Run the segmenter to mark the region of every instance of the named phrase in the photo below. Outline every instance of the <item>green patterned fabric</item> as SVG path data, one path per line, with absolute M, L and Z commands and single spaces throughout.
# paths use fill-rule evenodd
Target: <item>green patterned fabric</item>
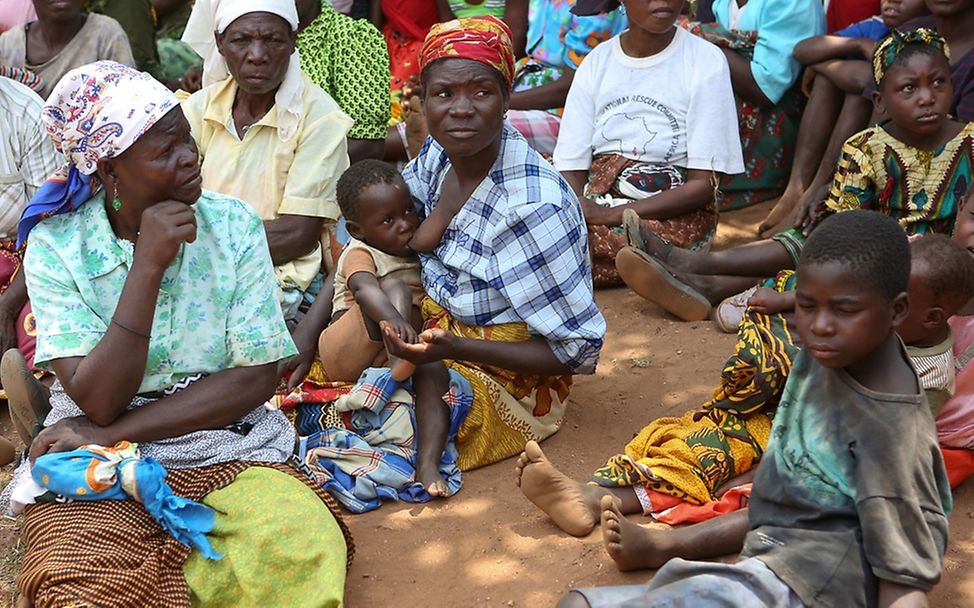
M 160 38 L 156 43 L 161 66 L 158 75 L 163 81 L 178 80 L 184 77 L 192 67 L 202 68 L 203 60 L 189 45 L 177 39 L 165 38 Z
M 348 134 L 349 139 L 385 139 L 391 114 L 390 74 L 389 57 L 384 38 L 368 20 L 355 20 L 338 12 L 322 0 L 321 14 L 298 34 L 297 43 L 301 58 L 301 67 L 310 80 L 324 89 L 355 122 Z
M 912 44 L 927 46 L 948 56 L 949 51 L 945 40 L 936 31 L 923 27 L 907 32 L 901 32 L 895 29 L 891 30 L 888 36 L 881 40 L 877 45 L 872 58 L 872 64 L 874 84 L 878 87 L 889 68 L 896 60 L 902 51 Z
M 335 519 L 312 490 L 293 477 L 267 467 L 251 467 L 237 475 L 233 483 L 206 496 L 202 502 L 216 511 L 215 527 L 208 537 L 216 551 L 223 555 L 219 561 L 206 560 L 196 550 L 191 554 L 183 569 L 190 591 L 193 606 L 222 607 L 254 606 L 321 607 L 336 608 L 342 606 L 346 570 L 347 548 L 343 533 Z
M 139 393 L 164 390 L 198 374 L 276 362 L 297 353 L 287 329 L 276 297 L 277 287 L 262 222 L 249 205 L 237 199 L 205 191 L 194 206 L 198 228 L 195 242 L 183 246 L 164 274 L 156 304 L 145 371 Z M 134 260 L 134 243 L 116 237 L 108 221 L 104 190 L 74 212 L 49 218 L 32 229 L 24 264 L 38 335 L 35 363 L 48 368 L 50 360 L 88 355 L 105 336 Z

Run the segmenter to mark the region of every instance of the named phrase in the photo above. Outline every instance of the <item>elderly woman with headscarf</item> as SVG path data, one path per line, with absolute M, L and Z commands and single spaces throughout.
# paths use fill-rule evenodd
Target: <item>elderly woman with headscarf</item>
M 36 364 L 57 373 L 45 427 L 32 441 L 29 462 L 19 468 L 2 501 L 24 509 L 25 554 L 18 584 L 26 603 L 41 606 L 96 605 L 181 606 L 197 605 L 341 606 L 349 541 L 328 497 L 288 463 L 295 449 L 295 431 L 283 414 L 263 407 L 276 385 L 278 361 L 296 352 L 273 294 L 274 279 L 261 220 L 249 206 L 237 199 L 202 190 L 196 148 L 176 97 L 146 74 L 113 62 L 98 62 L 71 71 L 57 86 L 43 110 L 43 120 L 55 145 L 70 161 L 34 196 L 20 223 L 20 239 L 28 241 L 24 268 L 38 326 Z M 140 503 L 132 500 L 64 501 L 44 490 L 48 480 L 40 475 L 31 484 L 31 464 L 39 457 L 88 445 L 112 446 L 124 441 L 137 443 L 143 457 L 152 457 L 168 471 L 167 482 L 177 495 L 202 502 L 217 512 L 210 542 L 222 559 L 210 561 L 165 532 Z M 279 584 L 277 573 L 287 572 L 287 584 Z
M 566 182 L 504 119 L 515 68 L 509 28 L 494 17 L 460 19 L 432 27 L 421 52 L 424 105 L 431 136 L 403 174 L 421 218 L 444 228 L 443 237 L 430 254 L 421 254 L 422 282 L 427 295 L 422 308 L 427 327 L 421 344 L 408 345 L 387 327 L 384 336 L 389 354 L 420 364 L 442 360 L 471 383 L 475 401 L 457 436 L 460 469 L 476 468 L 519 453 L 528 439 L 542 440 L 557 431 L 563 420 L 573 374 L 593 374 L 603 342 L 605 322 L 594 302 L 586 229 L 577 198 Z M 300 341 L 306 340 L 304 328 L 299 328 Z
M 204 58 L 203 89 L 185 100 L 183 108 L 200 152 L 204 188 L 237 197 L 249 203 L 261 216 L 280 288 L 280 298 L 286 319 L 294 316 L 306 290 L 322 268 L 321 236 L 326 222 L 334 222 L 340 215 L 335 192 L 336 181 L 348 165 L 346 136 L 353 122 L 329 96 L 302 74 L 295 45 L 298 17 L 294 0 L 197 0 L 183 37 Z

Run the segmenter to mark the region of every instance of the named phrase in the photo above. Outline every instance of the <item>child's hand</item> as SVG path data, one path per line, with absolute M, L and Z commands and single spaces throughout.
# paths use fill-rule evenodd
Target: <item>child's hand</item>
M 432 362 L 455 358 L 455 342 L 456 338 L 453 334 L 438 328 L 430 329 L 421 333 L 417 342 L 413 344 L 407 344 L 398 336 L 390 323 L 386 321 L 380 321 L 380 327 L 387 352 L 391 356 L 409 361 L 417 365 L 421 365 Z
M 790 298 L 772 289 L 765 287 L 759 287 L 748 301 L 747 305 L 750 310 L 758 313 L 770 315 L 789 310 Z
M 617 226 L 622 224 L 622 209 L 606 207 L 593 202 L 587 198 L 583 197 L 580 201 L 586 223 L 591 226 L 598 225 Z
M 399 319 L 397 320 L 387 320 L 386 323 L 390 327 L 391 331 L 397 335 L 397 337 L 407 344 L 416 344 L 420 341 L 418 335 L 415 329 L 404 319 Z

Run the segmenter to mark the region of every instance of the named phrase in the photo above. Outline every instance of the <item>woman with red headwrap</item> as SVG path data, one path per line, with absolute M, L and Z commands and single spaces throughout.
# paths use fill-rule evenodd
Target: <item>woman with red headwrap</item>
M 427 329 L 418 345 L 405 344 L 393 331 L 383 331 L 389 353 L 417 364 L 441 360 L 470 381 L 475 393 L 474 405 L 458 434 L 459 465 L 464 471 L 518 454 L 528 440 L 542 440 L 555 432 L 562 423 L 573 373 L 593 374 L 603 341 L 606 323 L 595 305 L 585 225 L 576 197 L 566 182 L 504 119 L 510 97 L 514 59 L 509 28 L 494 17 L 480 17 L 434 25 L 420 52 L 424 107 L 431 136 L 403 174 L 421 217 L 446 226 L 441 240 L 430 254 L 421 255 L 423 285 L 427 295 L 422 307 Z

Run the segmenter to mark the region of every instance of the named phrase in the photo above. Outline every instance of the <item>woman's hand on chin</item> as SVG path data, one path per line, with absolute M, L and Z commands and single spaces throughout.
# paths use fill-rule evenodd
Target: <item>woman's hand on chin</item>
M 29 457 L 32 463 L 40 456 L 49 453 L 61 452 L 73 450 L 87 444 L 104 445 L 114 445 L 114 441 L 109 438 L 109 434 L 104 427 L 99 427 L 84 416 L 63 419 L 52 425 L 43 429 L 31 443 Z
M 595 225 L 618 226 L 622 224 L 622 207 L 618 207 L 612 208 L 597 204 L 586 198 L 581 198 L 581 204 L 585 220 L 588 225 Z
M 389 355 L 403 359 L 417 365 L 421 365 L 432 362 L 456 358 L 456 336 L 439 328 L 430 329 L 422 332 L 417 343 L 410 344 L 400 338 L 394 326 L 383 320 L 380 325 L 385 346 Z
M 174 259 L 183 243 L 195 242 L 197 226 L 194 207 L 178 201 L 166 200 L 151 206 L 142 213 L 136 250 L 136 258 L 140 257 L 155 267 L 165 270 Z

